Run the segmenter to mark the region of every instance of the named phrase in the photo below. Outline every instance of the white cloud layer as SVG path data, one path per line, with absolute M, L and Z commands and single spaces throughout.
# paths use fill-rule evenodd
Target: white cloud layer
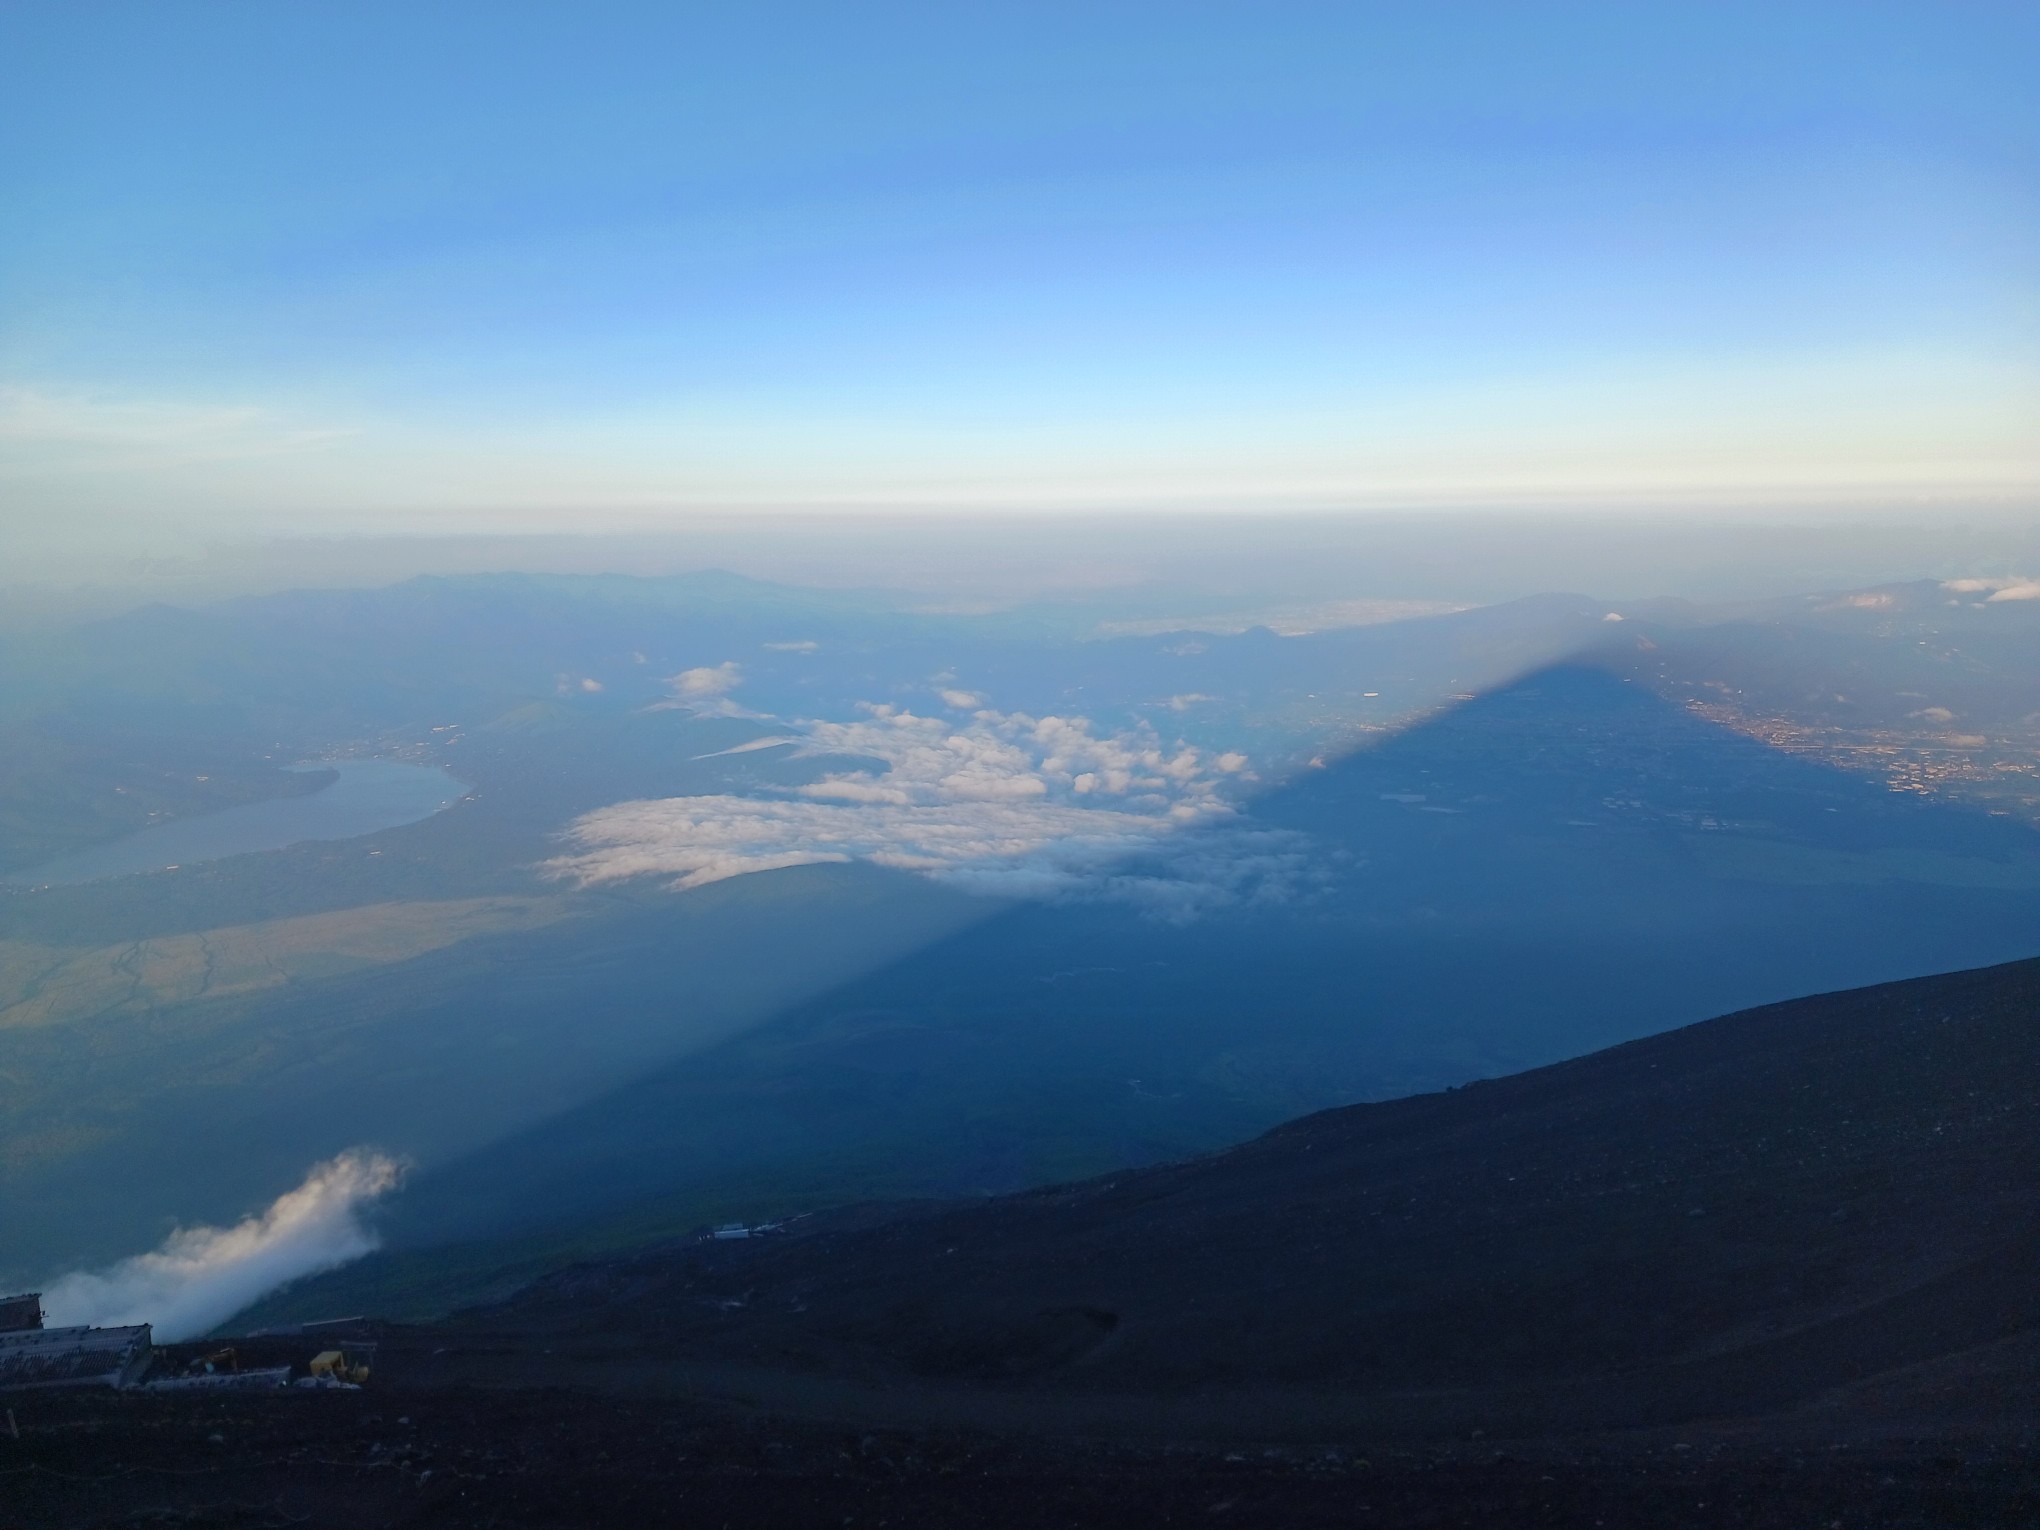
M 1973 594 L 1988 591 L 1986 603 L 2040 600 L 2040 580 L 2024 576 L 1991 578 L 1968 578 L 1943 581 L 1942 588 L 1951 592 Z
M 1025 897 L 1108 896 L 1134 901 L 1169 916 L 1186 916 L 1223 904 L 1290 897 L 1311 875 L 1303 835 L 1245 824 L 1222 793 L 1226 782 L 1252 778 L 1243 754 L 1210 755 L 1180 742 L 1169 746 L 1147 726 L 1102 736 L 1085 719 L 980 710 L 965 724 L 872 705 L 862 720 L 808 724 L 804 752 L 882 760 L 886 770 L 848 770 L 771 797 L 712 795 L 621 803 L 584 816 L 568 832 L 574 851 L 549 863 L 551 872 L 585 885 L 643 876 L 669 877 L 678 889 L 790 865 L 863 860 L 926 874 L 988 894 Z
M 231 1227 L 178 1228 L 158 1250 L 127 1259 L 101 1272 L 73 1272 L 46 1286 L 43 1307 L 52 1325 L 153 1323 L 159 1340 L 174 1341 L 203 1334 L 273 1290 L 296 1279 L 342 1265 L 375 1249 L 379 1239 L 359 1221 L 358 1210 L 394 1188 L 402 1174 L 398 1162 L 359 1148 L 314 1167 L 300 1186 L 278 1198 L 268 1209 Z

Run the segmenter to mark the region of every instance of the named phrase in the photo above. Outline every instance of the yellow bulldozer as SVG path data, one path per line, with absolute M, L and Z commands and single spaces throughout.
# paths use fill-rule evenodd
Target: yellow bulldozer
M 370 1374 L 367 1365 L 349 1365 L 343 1350 L 327 1350 L 318 1354 L 310 1361 L 308 1369 L 311 1377 L 329 1379 L 357 1386 L 364 1384 Z

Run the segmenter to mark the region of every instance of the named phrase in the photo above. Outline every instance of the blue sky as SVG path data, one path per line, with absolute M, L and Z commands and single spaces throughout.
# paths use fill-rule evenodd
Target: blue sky
M 281 530 L 605 527 L 724 506 L 1268 507 L 1453 504 L 2031 503 L 2040 479 L 2040 16 L 2030 5 L 844 5 L 152 4 L 8 6 L 0 27 L 0 514 Z

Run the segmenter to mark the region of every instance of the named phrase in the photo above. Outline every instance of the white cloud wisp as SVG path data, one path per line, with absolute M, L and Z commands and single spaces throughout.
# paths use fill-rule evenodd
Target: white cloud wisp
M 552 873 L 584 885 L 657 875 L 684 889 L 755 871 L 804 864 L 863 860 L 921 873 L 989 895 L 1028 897 L 1106 896 L 1139 904 L 1166 917 L 1189 917 L 1218 905 L 1291 897 L 1309 875 L 1303 835 L 1243 823 L 1223 792 L 1228 781 L 1252 779 L 1242 754 L 1211 755 L 1185 744 L 1166 745 L 1148 726 L 1100 736 L 1085 719 L 980 710 L 965 724 L 874 704 L 862 720 L 808 724 L 803 752 L 882 760 L 885 770 L 847 770 L 773 796 L 709 795 L 620 803 L 582 817 L 568 832 L 574 851 L 547 864 Z
M 70 1273 L 47 1285 L 42 1302 L 51 1324 L 112 1326 L 149 1322 L 160 1340 L 175 1341 L 205 1333 L 271 1291 L 301 1277 L 337 1267 L 374 1250 L 380 1240 L 359 1220 L 359 1210 L 396 1187 L 402 1166 L 382 1155 L 358 1148 L 312 1168 L 301 1185 L 279 1197 L 266 1210 L 227 1228 L 205 1226 L 176 1229 L 156 1251 L 128 1258 L 103 1271 Z

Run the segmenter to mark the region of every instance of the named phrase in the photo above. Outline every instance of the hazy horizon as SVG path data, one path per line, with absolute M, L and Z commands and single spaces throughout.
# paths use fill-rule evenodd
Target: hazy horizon
M 1260 510 L 1585 507 L 1822 519 L 1909 504 L 1931 519 L 2034 511 L 2040 478 L 2040 212 L 2033 201 L 2040 22 L 2027 7 L 1850 5 L 1664 7 L 1122 8 L 1052 20 L 1030 7 L 682 10 L 630 3 L 577 14 L 466 6 L 243 10 L 191 4 L 10 7 L 0 26 L 16 85 L 1 102 L 0 494 L 21 541 L 236 542 L 272 536 L 642 533 L 677 517 L 780 511 Z

